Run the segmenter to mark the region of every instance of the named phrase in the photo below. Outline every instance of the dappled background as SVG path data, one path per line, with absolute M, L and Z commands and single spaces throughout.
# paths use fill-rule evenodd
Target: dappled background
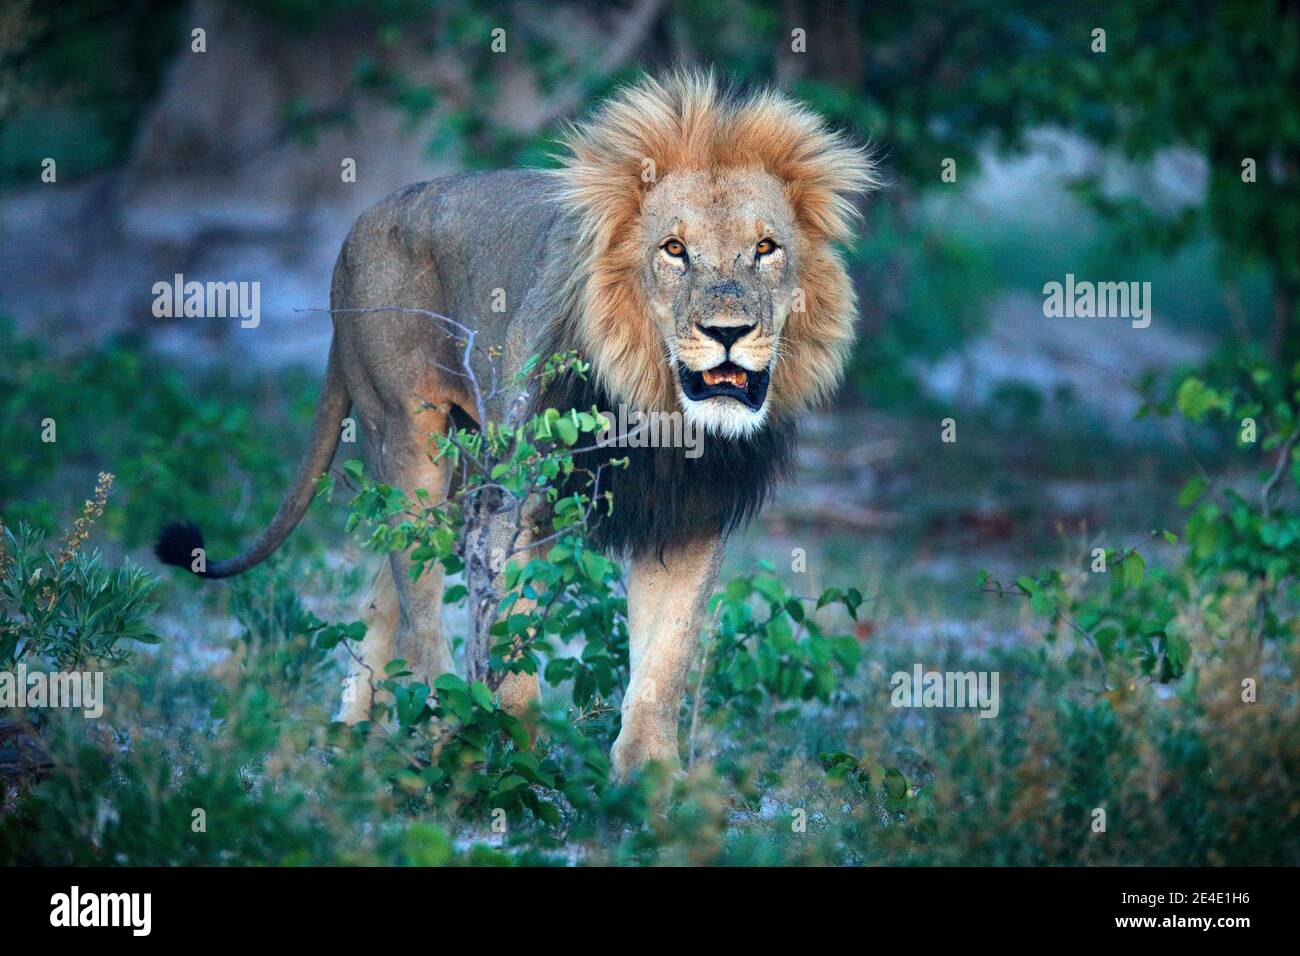
M 798 476 L 729 552 L 727 571 L 746 574 L 764 560 L 799 594 L 854 586 L 866 600 L 850 631 L 867 655 L 867 696 L 886 694 L 887 660 L 931 662 L 1001 648 L 1044 647 L 1044 636 L 1110 653 L 1094 622 L 1054 617 L 1064 598 L 1026 600 L 1056 567 L 1087 568 L 1092 550 L 1143 547 L 1146 563 L 1180 565 L 1184 523 L 1205 485 L 1252 488 L 1273 469 L 1290 420 L 1273 399 L 1256 403 L 1274 416 L 1273 445 L 1241 441 L 1229 409 L 1256 407 L 1178 389 L 1193 369 L 1225 391 L 1246 362 L 1278 372 L 1276 401 L 1291 401 L 1285 378 L 1300 355 L 1300 18 L 1293 3 L 995 3 L 667 2 L 472 3 L 419 0 L 217 0 L 101 3 L 18 0 L 0 14 L 0 516 L 54 532 L 68 524 L 102 470 L 117 477 L 95 544 L 159 571 L 146 547 L 159 522 L 180 513 L 203 518 L 213 554 L 227 556 L 266 522 L 302 448 L 331 333 L 325 309 L 334 255 L 356 214 L 400 186 L 466 169 L 552 164 L 557 133 L 623 80 L 677 64 L 711 67 L 740 85 L 780 84 L 877 151 L 886 185 L 866 203 L 863 236 L 847 250 L 861 306 L 858 347 L 841 395 L 806 423 Z M 343 531 L 347 503 L 321 501 L 269 575 L 296 585 L 297 599 L 326 620 L 350 620 L 375 558 Z M 247 621 L 247 600 L 165 576 L 156 623 L 168 669 L 219 664 Z M 874 760 L 930 780 L 932 726 L 898 752 L 858 710 L 823 712 L 788 751 L 815 765 L 818 752 L 885 748 Z M 180 273 L 188 280 L 260 282 L 262 321 L 254 330 L 227 318 L 154 318 L 152 285 Z M 1045 318 L 1043 285 L 1077 279 L 1151 283 L 1151 325 L 1135 329 L 1126 318 Z M 1275 536 L 1258 562 L 1220 566 L 1234 595 L 1266 578 L 1282 603 L 1253 619 L 1251 641 L 1290 635 L 1291 566 L 1298 539 Z M 1142 680 L 1180 678 L 1189 652 L 1147 627 L 1155 598 L 1142 594 L 1131 636 L 1156 642 L 1133 653 Z M 1187 624 L 1189 646 L 1214 649 L 1228 616 Z M 1297 768 L 1295 749 L 1261 758 L 1287 789 Z M 1100 690 L 1111 695 L 1131 678 L 1102 671 Z M 44 419 L 57 421 L 58 442 L 39 441 Z M 1201 848 L 1193 862 L 1220 862 L 1225 851 Z M 1137 771 L 1132 786 L 1150 795 L 1154 778 Z M 717 729 L 712 753 L 727 753 L 727 733 Z M 1277 824 L 1294 835 L 1295 808 Z

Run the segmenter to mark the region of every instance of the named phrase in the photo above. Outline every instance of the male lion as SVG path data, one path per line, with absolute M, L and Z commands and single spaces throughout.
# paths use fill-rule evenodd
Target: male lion
M 301 519 L 313 496 L 314 480 L 330 466 L 350 406 L 363 426 L 365 461 L 377 481 L 445 496 L 451 469 L 430 454 L 430 434 L 477 415 L 458 347 L 427 315 L 385 309 L 422 309 L 448 316 L 476 330 L 479 344 L 500 352 L 504 382 L 531 356 L 577 349 L 593 363 L 587 381 L 569 376 L 535 399 L 538 407 L 679 411 L 703 432 L 703 454 L 689 458 L 681 448 L 618 448 L 609 455 L 631 456 L 629 468 L 612 471 L 613 513 L 590 530 L 595 545 L 631 559 L 628 599 L 631 673 L 611 761 L 618 777 L 651 760 L 678 764 L 677 722 L 687 674 L 727 533 L 754 514 L 790 461 L 795 418 L 837 386 L 853 336 L 855 294 L 831 243 L 849 238 L 856 196 L 875 184 L 868 157 L 807 110 L 774 92 L 743 95 L 721 91 L 710 74 L 681 73 L 625 88 L 568 135 L 562 168 L 465 174 L 401 189 L 361 215 L 344 244 L 331 283 L 334 337 L 309 449 L 273 521 L 251 548 L 233 559 L 207 563 L 205 578 L 235 575 L 266 559 Z M 440 626 L 441 572 L 429 569 L 412 581 L 409 556 L 396 552 L 367 598 L 360 668 L 380 669 L 396 656 L 428 682 L 454 665 Z M 188 566 L 202 538 L 191 524 L 164 530 L 157 553 L 166 562 Z M 512 675 L 500 686 L 504 705 L 521 712 L 539 693 L 535 678 Z M 362 720 L 371 706 L 367 681 L 343 706 L 343 720 Z M 498 393 L 487 405 L 488 416 L 501 415 L 514 396 Z

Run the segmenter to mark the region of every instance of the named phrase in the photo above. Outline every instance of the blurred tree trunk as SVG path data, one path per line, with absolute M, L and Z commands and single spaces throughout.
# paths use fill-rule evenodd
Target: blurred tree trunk
M 1300 284 L 1288 277 L 1277 275 L 1276 267 L 1272 294 L 1273 318 L 1269 342 L 1269 354 L 1283 370 L 1289 370 L 1300 358 Z

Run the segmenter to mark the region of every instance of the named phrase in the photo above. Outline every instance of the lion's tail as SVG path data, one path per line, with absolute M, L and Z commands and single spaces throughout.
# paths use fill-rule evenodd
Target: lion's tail
M 179 522 L 167 525 L 160 534 L 155 547 L 155 554 L 164 563 L 185 568 L 202 577 L 215 579 L 236 575 L 261 563 L 279 547 L 305 514 L 315 494 L 315 480 L 328 469 L 340 439 L 341 427 L 351 403 L 334 345 L 332 345 L 321 395 L 318 403 L 309 445 L 300 462 L 297 473 L 270 524 L 250 547 L 234 558 L 215 562 L 205 562 L 205 570 L 195 570 L 196 560 L 195 549 L 203 549 L 203 537 L 199 528 L 191 522 Z

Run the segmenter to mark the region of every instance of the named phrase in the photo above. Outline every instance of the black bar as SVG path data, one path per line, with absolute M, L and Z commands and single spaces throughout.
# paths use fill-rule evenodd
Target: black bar
M 6 939 L 29 935 L 111 937 L 131 943 L 138 939 L 130 927 L 52 927 L 53 898 L 77 888 L 83 907 L 87 894 L 149 893 L 149 939 L 203 944 L 248 943 L 270 928 L 297 942 L 363 940 L 438 939 L 441 932 L 478 927 L 494 936 L 511 931 L 541 942 L 544 938 L 616 942 L 596 929 L 644 931 L 652 926 L 679 937 L 688 925 L 717 929 L 720 940 L 732 942 L 750 932 L 787 931 L 868 939 L 981 940 L 1013 939 L 1017 930 L 1043 927 L 1070 941 L 1099 937 L 1202 938 L 1229 943 L 1255 931 L 1287 932 L 1295 927 L 1296 870 L 1266 868 L 1202 869 L 776 869 L 538 870 L 465 869 L 58 869 L 5 870 Z M 1208 929 L 1177 920 L 1216 920 Z M 1154 920 L 1154 925 L 1118 925 L 1127 919 Z M 1248 925 L 1223 926 L 1216 921 L 1243 919 Z

